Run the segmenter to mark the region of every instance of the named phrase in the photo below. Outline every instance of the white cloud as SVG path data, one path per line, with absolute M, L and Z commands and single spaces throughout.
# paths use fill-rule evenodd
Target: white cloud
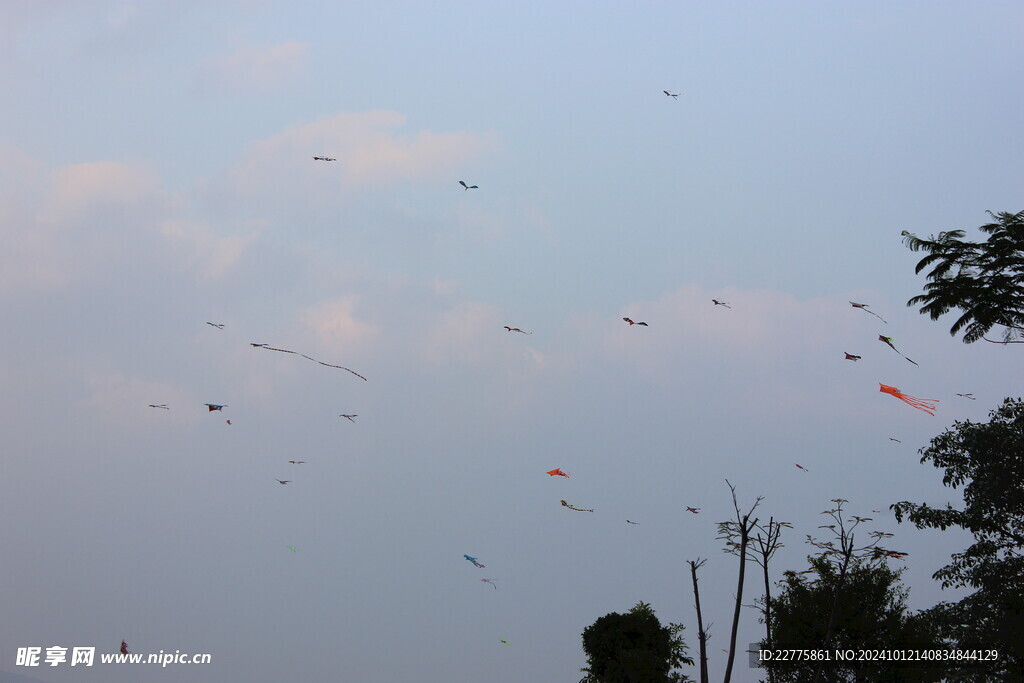
M 299 314 L 300 321 L 315 333 L 320 349 L 344 349 L 346 353 L 354 353 L 365 349 L 377 339 L 378 331 L 375 326 L 357 318 L 356 313 L 360 298 L 351 294 L 336 299 L 320 303 L 306 309 Z
M 186 267 L 194 270 L 200 280 L 215 280 L 225 275 L 227 271 L 237 263 L 246 247 L 255 239 L 255 235 L 241 236 L 218 237 L 204 224 L 191 221 L 177 220 L 163 221 L 160 227 L 160 232 L 168 241 L 171 247 L 183 255 Z
M 310 123 L 293 126 L 272 137 L 252 143 L 232 176 L 238 190 L 259 193 L 271 191 L 288 196 L 307 196 L 312 191 L 326 190 L 339 185 L 362 186 L 427 180 L 438 177 L 453 177 L 457 170 L 473 162 L 497 147 L 497 135 L 493 133 L 419 131 L 412 134 L 401 134 L 398 129 L 405 125 L 405 115 L 390 111 L 369 111 L 365 112 L 345 112 Z M 313 162 L 311 156 L 328 156 L 338 160 L 334 162 Z
M 287 41 L 273 45 L 248 45 L 239 47 L 231 52 L 211 57 L 200 67 L 199 80 L 200 88 L 205 91 L 232 91 L 250 89 L 269 91 L 288 85 L 304 73 L 308 60 L 308 45 L 294 41 Z

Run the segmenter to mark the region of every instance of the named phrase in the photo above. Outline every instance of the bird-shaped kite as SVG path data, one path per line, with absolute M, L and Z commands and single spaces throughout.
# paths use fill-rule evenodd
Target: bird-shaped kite
M 957 396 L 969 399 L 970 400 L 976 400 L 976 399 L 973 395 L 973 393 L 956 393 Z
M 277 480 L 281 485 L 285 485 L 292 482 L 290 481 L 292 480 L 282 480 L 274 478 L 276 482 Z
M 121 654 L 129 654 L 128 646 L 127 645 L 125 640 L 121 640 L 120 650 Z
M 521 328 L 517 328 L 506 326 L 503 328 L 510 332 L 517 332 L 522 333 L 528 335 L 532 334 L 532 332 L 526 332 L 520 329 Z
M 479 563 L 477 558 L 464 554 L 464 558 L 478 568 L 485 568 L 485 565 Z
M 631 326 L 634 325 L 647 326 L 649 325 L 645 322 L 635 322 L 630 319 L 630 318 L 627 317 L 621 318 Z
M 160 405 L 153 404 L 147 404 L 152 408 L 164 409 L 169 410 L 169 407 L 165 404 L 158 404 Z
M 639 525 L 639 523 L 635 522 L 632 521 L 627 519 L 626 521 L 628 524 Z
M 722 306 L 727 308 L 731 308 L 731 307 L 727 302 L 719 301 L 716 299 L 712 299 L 714 305 L 718 306 Z
M 211 322 L 208 321 L 206 324 L 210 325 L 218 329 L 219 329 L 223 330 L 225 326 L 224 324 L 220 324 Z
M 302 357 L 324 366 L 346 370 L 352 374 L 366 381 L 366 378 L 352 370 L 343 366 L 326 363 L 300 353 L 288 350 L 271 347 L 266 344 L 250 343 L 251 347 L 259 348 L 301 356 Z
M 305 461 L 291 460 L 287 461 L 291 464 L 304 464 L 307 462 Z
M 296 548 L 292 546 L 285 546 L 294 553 L 295 552 L 297 552 L 297 548 Z
M 222 410 L 226 405 L 215 404 L 211 404 L 207 403 L 208 404 L 203 404 L 208 407 L 208 412 L 218 411 L 222 411 Z
M 464 181 L 460 180 L 459 183 L 464 189 L 468 191 L 468 189 L 479 189 L 477 185 L 468 186 Z
M 663 93 L 667 96 L 674 98 L 678 98 L 679 94 L 677 93 L 672 93 L 666 90 L 663 90 Z
M 917 366 L 918 364 L 914 361 L 905 356 L 900 352 L 896 348 L 893 344 L 893 338 L 884 336 L 885 335 L 879 335 L 878 339 L 886 344 L 895 351 L 899 355 Z
M 901 393 L 896 387 L 885 385 L 880 383 L 880 392 L 887 393 L 901 400 L 910 405 L 931 415 L 935 416 L 936 405 L 939 401 L 935 399 L 921 399 Z
M 336 161 L 336 158 L 322 157 L 318 156 L 314 156 L 313 159 L 318 161 L 322 161 L 329 162 Z
M 887 324 L 887 322 L 875 313 L 868 309 L 868 305 L 854 302 L 850 301 L 851 306 L 865 311 L 874 316 L 878 318 Z
M 806 472 L 810 472 L 809 471 L 808 469 L 799 464 L 795 464 L 796 467 Z
M 353 418 L 359 416 L 356 414 L 342 414 L 338 417 L 343 417 L 354 423 L 355 422 Z
M 686 506 L 687 510 L 694 514 L 699 514 L 702 508 L 698 507 L 694 507 Z
M 568 503 L 564 500 L 561 500 L 561 505 L 575 511 L 586 512 L 593 512 L 593 509 L 582 509 L 574 506 Z
M 507 646 L 510 646 L 510 643 L 507 641 L 501 638 L 499 638 L 499 641 L 503 644 Z
M 569 474 L 563 471 L 559 468 L 555 468 L 555 469 L 545 472 L 552 476 L 561 476 L 570 479 Z
M 497 589 L 496 583 L 494 579 L 484 578 L 479 581 L 483 582 L 488 583 L 495 589 Z
M 846 360 L 857 361 L 861 360 L 861 356 L 847 353 L 848 352 L 844 352 Z

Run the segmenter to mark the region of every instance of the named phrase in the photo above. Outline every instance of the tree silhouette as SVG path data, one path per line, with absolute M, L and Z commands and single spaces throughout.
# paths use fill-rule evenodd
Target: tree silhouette
M 581 671 L 587 674 L 579 683 L 678 683 L 691 682 L 689 678 L 672 670 L 683 664 L 693 665 L 693 660 L 686 656 L 686 646 L 680 633 L 685 629 L 681 624 L 661 625 L 650 605 L 639 601 L 627 614 L 611 613 L 599 618 L 582 632 L 583 646 L 589 665 Z
M 704 627 L 699 595 L 697 572 L 706 562 L 706 559 L 699 558 L 695 561 L 687 561 L 690 566 L 698 628 L 699 653 L 700 671 L 700 683 L 709 683 L 707 648 L 708 632 Z
M 825 640 L 830 627 L 833 633 L 828 637 L 835 649 L 855 651 L 869 649 L 887 650 L 903 648 L 940 647 L 933 625 L 925 615 L 909 615 L 906 610 L 907 591 L 898 584 L 903 570 L 893 571 L 885 563 L 876 563 L 865 557 L 854 559 L 840 578 L 838 565 L 824 557 L 808 557 L 816 579 L 808 580 L 800 573 L 786 572 L 781 591 L 775 600 L 771 619 L 776 648 L 811 648 Z M 900 683 L 938 681 L 953 667 L 939 661 L 934 669 L 916 662 L 911 667 L 904 663 L 863 659 L 858 661 L 831 661 L 823 666 L 829 683 L 855 682 Z M 818 673 L 818 661 L 779 661 L 767 666 L 770 678 L 778 683 L 811 682 Z M 831 619 L 833 606 L 837 606 L 835 620 Z
M 930 252 L 916 265 L 916 274 L 931 266 L 924 294 L 913 297 L 907 303 L 908 307 L 924 304 L 918 311 L 936 320 L 953 309 L 963 312 L 950 329 L 952 337 L 962 330 L 964 343 L 972 343 L 981 339 L 995 343 L 1001 343 L 984 337 L 994 327 L 1002 327 L 1003 343 L 1024 343 L 1024 211 L 1015 214 L 1003 212 L 997 215 L 988 212 L 996 222 L 979 227 L 990 236 L 986 242 L 977 243 L 963 240 L 964 230 L 940 232 L 938 236 L 922 239 L 906 231 L 902 232 L 904 244 L 913 251 Z
M 758 497 L 745 515 L 740 510 L 736 495 L 735 487 L 727 480 L 725 480 L 731 491 L 736 519 L 718 523 L 719 539 L 725 541 L 726 546 L 725 551 L 732 554 L 736 554 L 740 559 L 737 590 L 735 600 L 735 605 L 730 637 L 730 644 L 727 656 L 727 663 L 724 683 L 730 683 L 735 659 L 737 633 L 742 602 L 746 564 L 748 559 L 747 554 L 751 531 L 757 527 L 758 518 L 750 518 L 764 497 Z
M 944 603 L 932 609 L 932 614 L 945 628 L 944 633 L 964 648 L 999 649 L 999 659 L 979 674 L 976 680 L 1024 680 L 1024 400 L 1007 398 L 1000 407 L 991 411 L 989 423 L 956 422 L 953 427 L 933 439 L 920 460 L 945 470 L 943 484 L 954 489 L 963 487 L 964 508 L 958 509 L 949 504 L 941 508 L 904 501 L 892 506 L 900 523 L 906 517 L 919 528 L 962 528 L 973 534 L 975 542 L 963 552 L 954 554 L 951 563 L 932 575 L 945 588 L 972 588 L 976 591 L 956 604 Z

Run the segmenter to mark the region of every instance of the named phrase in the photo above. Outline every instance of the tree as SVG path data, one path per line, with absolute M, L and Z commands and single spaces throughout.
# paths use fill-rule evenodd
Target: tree
M 945 633 L 963 648 L 999 649 L 999 659 L 978 676 L 977 680 L 1024 681 L 1024 400 L 1007 398 L 1001 407 L 991 411 L 989 423 L 956 422 L 953 427 L 933 439 L 921 459 L 945 470 L 943 484 L 954 489 L 963 487 L 964 507 L 958 510 L 949 503 L 943 509 L 905 501 L 892 506 L 899 522 L 906 517 L 919 528 L 938 528 L 961 527 L 974 535 L 975 543 L 961 553 L 953 554 L 951 563 L 933 574 L 944 588 L 972 587 L 976 591 L 958 603 L 945 603 L 933 608 L 932 614 L 945 628 Z
M 995 343 L 1001 343 L 984 337 L 994 326 L 1002 329 L 1003 343 L 1024 343 L 1024 211 L 1014 214 L 1004 212 L 997 215 L 988 212 L 996 222 L 979 227 L 990 236 L 986 242 L 978 243 L 963 240 L 965 233 L 961 230 L 940 232 L 938 236 L 922 239 L 906 231 L 901 232 L 905 245 L 912 250 L 930 252 L 916 265 L 916 274 L 931 266 L 924 294 L 913 297 L 907 303 L 908 307 L 924 304 L 918 311 L 936 320 L 954 308 L 963 312 L 950 329 L 952 337 L 962 330 L 964 343 L 972 343 L 982 339 Z
M 773 610 L 770 618 L 775 648 L 814 648 L 827 640 L 832 642 L 830 650 L 894 649 L 938 645 L 934 627 L 927 616 L 906 614 L 907 591 L 900 586 L 899 578 L 903 570 L 895 571 L 866 557 L 855 558 L 840 577 L 840 568 L 826 557 L 808 557 L 815 580 L 808 580 L 800 573 L 786 572 L 781 592 L 773 601 Z M 950 668 L 941 662 L 935 670 L 919 666 L 901 666 L 891 661 L 866 660 L 841 662 L 833 660 L 823 665 L 827 681 L 838 683 L 849 681 L 881 683 L 940 681 Z M 779 683 L 802 683 L 814 680 L 819 673 L 818 662 L 805 660 L 780 662 L 768 667 L 773 679 Z M 767 642 L 762 642 L 761 647 L 767 649 Z
M 730 683 L 733 671 L 735 657 L 738 626 L 741 609 L 748 549 L 752 531 L 758 527 L 758 518 L 750 518 L 764 497 L 758 497 L 745 515 L 741 512 L 736 496 L 735 487 L 726 480 L 731 491 L 736 519 L 718 523 L 719 539 L 724 540 L 726 545 L 725 552 L 737 555 L 740 560 L 738 575 L 738 581 L 730 639 L 724 683 Z
M 704 625 L 699 595 L 697 572 L 707 561 L 698 557 L 696 561 L 687 561 L 690 566 L 692 583 L 695 601 L 695 605 L 698 628 L 700 683 L 709 683 L 707 648 L 708 632 Z
M 682 683 L 691 681 L 685 676 L 672 670 L 684 664 L 693 666 L 693 659 L 686 656 L 686 645 L 680 633 L 685 629 L 681 624 L 661 625 L 650 605 L 639 601 L 627 614 L 611 613 L 599 618 L 582 632 L 583 646 L 589 665 L 581 671 L 587 674 L 579 683 Z

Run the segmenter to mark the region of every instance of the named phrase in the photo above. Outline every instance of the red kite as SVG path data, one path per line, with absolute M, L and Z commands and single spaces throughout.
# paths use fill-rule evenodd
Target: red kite
M 699 514 L 701 510 L 699 507 L 695 508 L 694 507 L 686 506 L 686 509 L 692 513 L 697 514 Z
M 547 472 L 546 473 L 552 476 L 561 476 L 566 478 L 570 478 L 568 473 L 566 473 L 559 468 L 556 468 L 552 470 Z
M 796 467 L 806 472 L 810 472 L 809 471 L 808 469 L 799 464 L 795 464 Z
M 588 512 L 593 512 L 593 509 L 581 509 L 569 504 L 565 500 L 561 500 L 561 505 L 575 511 Z
M 625 317 L 622 319 L 629 324 L 630 326 L 634 325 L 647 326 L 649 325 L 645 322 L 635 322 L 630 319 L 631 318 Z
M 861 356 L 857 355 L 850 354 L 846 352 L 844 352 L 846 360 L 857 361 L 861 360 Z
M 209 412 L 216 411 L 221 411 L 227 405 L 211 404 L 205 404 L 208 408 Z
M 885 385 L 880 383 L 880 392 L 887 393 L 903 401 L 908 404 L 933 416 L 935 415 L 936 405 L 939 401 L 935 399 L 921 399 L 901 393 L 896 387 Z

